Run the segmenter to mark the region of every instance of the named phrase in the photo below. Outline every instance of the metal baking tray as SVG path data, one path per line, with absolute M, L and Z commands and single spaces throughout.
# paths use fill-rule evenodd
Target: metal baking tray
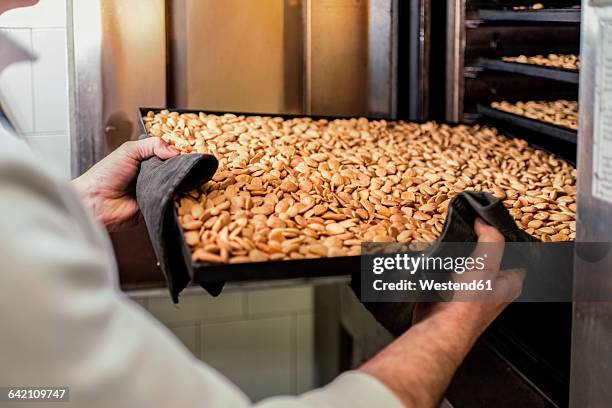
M 550 9 L 532 10 L 518 10 L 480 9 L 478 13 L 481 20 L 495 22 L 539 22 L 562 23 L 580 23 L 581 19 L 581 13 L 580 9 L 572 8 L 548 8 Z
M 218 264 L 199 262 L 193 262 L 191 255 L 191 251 L 184 239 L 184 233 L 178 221 L 178 216 L 175 210 L 174 215 L 177 227 L 176 234 L 181 243 L 182 254 L 192 274 L 194 283 L 207 283 L 276 280 L 305 279 L 315 279 L 341 277 L 347 277 L 360 272 L 361 256 L 325 257 L 308 259 L 242 263 L 238 264 Z M 220 115 L 231 113 L 236 115 L 255 116 L 268 116 L 288 118 L 307 117 L 317 120 L 322 119 L 334 120 L 348 117 L 316 116 L 289 114 L 253 113 L 241 112 L 215 111 L 204 109 L 181 109 L 140 107 L 138 111 L 138 122 L 142 134 L 146 134 L 143 118 L 149 111 L 158 112 L 165 109 L 182 113 L 195 113 L 202 112 Z M 389 121 L 398 119 L 370 118 L 374 120 L 384 119 Z
M 477 108 L 477 112 L 482 115 L 489 118 L 527 129 L 568 142 L 577 143 L 577 131 L 544 122 L 496 109 L 488 106 L 478 105 Z
M 514 73 L 566 82 L 577 84 L 579 83 L 579 71 L 575 70 L 557 68 L 512 62 L 504 61 L 499 59 L 487 58 L 481 57 L 478 62 L 479 66 L 485 69 Z

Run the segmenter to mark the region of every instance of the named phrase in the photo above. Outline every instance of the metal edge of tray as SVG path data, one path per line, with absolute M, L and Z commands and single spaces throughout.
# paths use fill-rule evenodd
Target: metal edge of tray
M 557 157 L 568 163 L 574 168 L 576 168 L 576 161 L 575 154 L 570 157 L 563 153 L 553 151 L 549 146 L 542 145 L 539 141 L 533 140 L 531 136 L 524 133 L 527 129 L 513 125 L 509 125 L 508 123 L 499 121 L 490 125 L 495 127 L 505 136 L 511 138 L 524 140 L 528 142 L 529 146 L 537 150 L 540 150 Z M 549 136 L 532 131 L 528 131 L 547 138 Z M 519 128 L 521 133 L 516 133 Z M 565 143 L 570 144 L 573 142 L 562 142 Z M 574 152 L 576 147 L 574 146 Z
M 316 120 L 346 120 L 364 117 L 370 120 L 379 120 L 392 121 L 397 122 L 406 120 L 399 118 L 393 118 L 374 116 L 339 116 L 311 115 L 288 113 L 243 112 L 229 111 L 220 111 L 204 109 L 165 108 L 155 107 L 138 107 L 139 123 L 139 127 L 142 133 L 146 135 L 146 130 L 144 124 L 144 118 L 149 111 L 158 112 L 162 110 L 167 110 L 181 114 L 186 113 L 194 113 L 203 112 L 207 114 L 217 115 L 232 114 L 239 116 L 243 115 L 247 116 L 278 117 L 286 119 L 301 118 L 306 118 Z M 411 123 L 425 123 L 429 121 L 411 121 Z
M 502 111 L 488 106 L 478 105 L 476 111 L 486 117 L 487 117 L 531 130 L 568 142 L 577 143 L 577 132 L 570 129 L 563 128 L 559 126 L 550 124 L 514 114 L 512 113 Z
M 558 8 L 556 9 L 528 10 L 508 10 L 486 9 L 480 9 L 478 12 L 480 20 L 498 22 L 505 21 L 528 22 L 572 23 L 580 23 L 581 19 L 581 9 L 570 9 Z
M 543 78 L 577 84 L 579 83 L 579 71 L 570 70 L 558 68 L 540 66 L 533 64 L 526 64 L 511 62 L 490 58 L 483 58 L 481 57 L 478 62 L 479 66 L 485 69 L 501 71 Z

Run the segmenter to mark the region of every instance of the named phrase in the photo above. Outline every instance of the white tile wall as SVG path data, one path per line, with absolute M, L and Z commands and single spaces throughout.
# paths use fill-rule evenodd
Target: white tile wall
M 313 288 L 300 286 L 295 288 L 285 288 L 282 290 L 277 289 L 259 290 L 250 291 L 246 293 L 247 313 L 253 316 L 270 313 L 304 312 L 312 309 L 313 299 Z
M 194 355 L 198 355 L 200 351 L 198 343 L 199 335 L 198 330 L 200 326 L 194 325 L 190 325 L 186 326 L 174 327 L 170 329 L 175 335 Z
M 202 360 L 219 370 L 242 389 L 249 396 L 256 401 L 266 397 L 282 394 L 286 395 L 292 393 L 292 360 L 291 317 L 287 316 L 277 317 L 254 320 L 212 324 L 202 327 Z
M 66 31 L 63 27 L 53 29 L 33 29 L 32 34 L 32 47 L 37 59 L 33 64 L 32 72 L 33 78 L 34 110 L 34 132 L 39 133 L 45 133 L 54 132 L 67 134 L 68 128 L 68 88 Z
M 315 373 L 314 325 L 314 314 L 310 313 L 308 314 L 298 315 L 294 317 L 295 321 L 296 348 L 295 355 L 295 367 L 296 371 L 294 392 L 300 394 L 315 388 Z
M 56 177 L 66 180 L 70 179 L 70 146 L 67 142 L 67 135 L 63 134 L 35 134 L 27 136 L 28 143 L 32 149 L 40 158 L 44 163 L 49 171 Z
M 41 0 L 36 6 L 12 10 L 0 15 L 0 30 L 25 47 L 38 57 L 35 61 L 16 64 L 9 67 L 0 74 L 0 96 L 14 121 L 19 134 L 27 140 L 34 151 L 39 154 L 42 163 L 46 163 L 50 171 L 64 179 L 70 179 L 70 154 L 69 115 L 67 64 L 66 9 L 66 0 Z
M 219 297 L 214 298 L 201 292 L 190 293 L 182 296 L 179 305 L 175 306 L 167 296 L 135 297 L 136 301 L 170 329 L 193 354 L 214 367 L 233 381 L 255 401 L 274 395 L 303 393 L 315 387 L 314 315 L 313 287 L 305 285 L 289 287 L 241 291 L 225 291 Z
M 3 106 L 6 107 L 7 113 L 14 122 L 17 131 L 23 134 L 28 134 L 34 132 L 34 109 L 32 64 L 26 60 L 9 66 L 0 74 L 0 97 L 4 101 Z M 31 29 L 27 28 L 16 29 L 0 28 L 1 32 L 27 50 L 32 52 L 32 40 Z
M 149 298 L 147 308 L 155 317 L 163 323 L 169 325 L 175 325 L 195 321 L 217 321 L 221 319 L 242 318 L 244 315 L 244 298 L 243 293 L 235 292 L 229 292 L 215 298 L 202 294 L 192 294 L 182 296 L 178 305 L 174 305 L 169 297 L 155 298 Z

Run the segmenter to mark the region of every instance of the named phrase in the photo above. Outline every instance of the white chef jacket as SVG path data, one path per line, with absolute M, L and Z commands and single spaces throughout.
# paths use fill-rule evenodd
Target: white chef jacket
M 243 407 L 252 405 L 246 395 L 214 369 L 198 360 L 161 324 L 125 296 L 119 289 L 116 264 L 107 234 L 81 203 L 69 186 L 52 178 L 28 149 L 27 145 L 5 129 L 0 129 L 0 387 L 53 386 L 69 386 L 70 407 L 104 408 L 137 407 Z M 260 407 L 387 407 L 402 406 L 396 396 L 378 380 L 364 373 L 353 371 L 344 374 L 324 388 L 301 395 L 270 398 L 259 403 Z M 0 32 L 0 59 L 19 55 L 17 46 Z M 14 407 L 25 407 L 31 404 L 19 402 Z M 41 403 L 32 403 L 31 407 L 42 407 Z M 0 68 L 11 62 L 2 61 Z

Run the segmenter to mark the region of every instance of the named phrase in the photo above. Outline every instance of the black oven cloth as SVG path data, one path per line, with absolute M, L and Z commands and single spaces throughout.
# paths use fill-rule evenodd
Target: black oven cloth
M 182 154 L 164 161 L 155 156 L 142 162 L 136 185 L 136 198 L 144 218 L 153 248 L 167 282 L 173 302 L 177 303 L 180 292 L 193 280 L 192 267 L 186 264 L 182 246 L 182 240 L 178 239 L 179 229 L 174 212 L 174 198 L 177 194 L 189 191 L 211 179 L 218 167 L 218 161 L 214 156 L 205 154 Z M 223 283 L 201 285 L 213 296 L 220 294 L 223 287 Z

